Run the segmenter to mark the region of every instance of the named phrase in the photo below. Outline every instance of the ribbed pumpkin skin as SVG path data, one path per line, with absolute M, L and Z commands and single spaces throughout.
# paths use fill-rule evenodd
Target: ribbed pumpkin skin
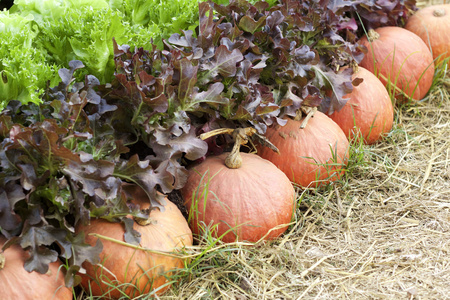
M 61 263 L 58 261 L 50 264 L 48 274 L 41 274 L 37 272 L 27 272 L 24 268 L 24 264 L 30 255 L 18 245 L 13 245 L 4 251 L 5 261 L 5 267 L 0 270 L 0 299 L 5 300 L 45 300 L 71 300 L 73 297 L 71 289 L 65 287 L 63 269 L 59 270 Z M 0 249 L 7 240 L 0 236 Z
M 419 100 L 425 97 L 432 84 L 434 73 L 434 64 L 432 55 L 426 44 L 422 40 L 419 36 L 403 28 L 397 27 L 390 26 L 378 28 L 375 31 L 381 36 L 377 39 L 373 40 L 370 45 L 365 35 L 359 42 L 368 48 L 368 52 L 361 61 L 360 65 L 379 77 L 383 84 L 387 85 L 388 79 L 409 96 L 415 100 Z
M 429 48 L 431 45 L 432 54 L 435 59 L 441 55 L 440 59 L 450 57 L 450 4 L 443 4 L 441 5 L 433 5 L 422 8 L 409 18 L 405 28 L 419 36 Z
M 301 121 L 289 119 L 285 126 L 276 125 L 268 128 L 265 135 L 279 150 L 281 154 L 278 154 L 266 147 L 258 146 L 258 155 L 274 163 L 278 168 L 284 172 L 291 181 L 303 187 L 316 187 L 322 184 L 326 184 L 339 178 L 342 173 L 348 158 L 349 141 L 343 131 L 336 123 L 323 113 L 318 111 L 308 122 L 306 128 L 300 130 Z M 340 166 L 329 166 L 333 163 L 337 163 Z M 333 154 L 335 154 L 335 161 L 333 161 Z M 326 167 L 319 164 L 328 164 Z
M 88 263 L 83 264 L 87 271 L 86 275 L 80 274 L 82 278 L 82 285 L 85 290 L 95 296 L 102 296 L 102 299 L 113 298 L 118 299 L 122 294 L 117 290 L 107 285 L 118 286 L 125 293 L 132 298 L 155 290 L 168 282 L 164 276 L 173 274 L 172 270 L 184 267 L 184 260 L 138 250 L 105 240 L 101 240 L 103 244 L 103 250 L 100 255 L 102 265 L 116 276 L 117 282 L 106 270 Z M 192 233 L 184 217 L 175 204 L 166 199 L 166 203 L 164 213 L 157 209 L 152 210 L 150 214 L 153 224 L 142 226 L 135 223 L 133 228 L 141 234 L 141 246 L 154 250 L 171 252 L 183 247 L 192 245 L 193 240 Z M 99 219 L 95 219 L 87 226 L 81 226 L 77 228 L 77 232 L 84 231 L 87 243 L 95 245 L 97 238 L 89 235 L 89 233 L 95 233 L 119 240 L 124 241 L 124 229 L 121 223 L 113 223 Z M 133 193 L 137 203 L 143 208 L 149 207 L 147 203 L 142 203 L 141 199 L 147 199 L 142 189 L 137 188 Z M 163 294 L 171 285 L 167 285 L 156 292 L 157 296 Z M 99 279 L 103 279 L 104 283 L 98 284 Z M 133 283 L 137 288 L 130 284 L 121 283 Z M 142 270 L 146 271 L 145 275 Z
M 383 134 L 387 133 L 392 129 L 394 114 L 392 102 L 386 89 L 382 82 L 372 73 L 365 68 L 359 67 L 357 72 L 353 74 L 353 79 L 362 78 L 363 82 L 353 88 L 352 93 L 345 96 L 345 98 L 349 99 L 345 106 L 339 111 L 336 111 L 329 117 L 340 126 L 349 139 L 352 139 L 357 131 L 355 129 L 361 131 L 365 144 L 372 144 L 379 140 Z
M 194 233 L 199 233 L 199 220 L 207 224 L 218 224 L 217 238 L 233 227 L 235 232 L 229 232 L 221 240 L 225 242 L 244 241 L 256 242 L 267 234 L 273 227 L 290 223 L 295 205 L 295 191 L 289 179 L 271 163 L 254 154 L 242 153 L 243 165 L 237 169 L 230 169 L 223 164 L 228 153 L 217 156 L 210 156 L 200 164 L 190 169 L 187 183 L 182 190 L 184 200 L 192 218 L 190 224 Z M 265 239 L 272 239 L 278 237 L 288 228 L 287 226 L 271 231 Z M 199 195 L 194 201 L 192 195 Z M 207 199 L 201 196 L 207 193 Z

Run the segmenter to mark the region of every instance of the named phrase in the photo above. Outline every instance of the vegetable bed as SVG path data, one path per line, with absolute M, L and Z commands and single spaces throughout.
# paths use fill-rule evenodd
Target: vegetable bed
M 449 48 L 445 36 L 423 33 L 424 22 L 435 22 L 425 31 L 446 26 L 447 4 L 426 11 L 418 9 L 432 4 L 410 0 L 378 1 L 290 0 L 174 1 L 148 0 L 54 1 L 16 0 L 11 8 L 0 13 L 0 75 L 0 279 L 0 289 L 12 289 L 4 296 L 9 300 L 23 292 L 23 299 L 33 299 L 32 289 L 14 289 L 23 281 L 42 288 L 41 298 L 94 299 L 369 299 L 378 298 L 445 299 L 449 298 L 450 171 Z
M 160 299 L 261 299 L 449 299 L 450 264 L 450 79 L 447 75 L 432 92 L 427 101 L 395 110 L 396 117 L 393 129 L 386 140 L 375 145 L 357 147 L 353 159 L 354 164 L 351 175 L 343 181 L 330 187 L 299 192 L 297 196 L 301 201 L 294 223 L 283 237 L 273 243 L 259 243 L 256 247 L 238 243 L 231 245 L 218 245 L 206 240 L 193 253 L 201 256 L 192 269 L 187 269 L 188 275 L 181 284 Z

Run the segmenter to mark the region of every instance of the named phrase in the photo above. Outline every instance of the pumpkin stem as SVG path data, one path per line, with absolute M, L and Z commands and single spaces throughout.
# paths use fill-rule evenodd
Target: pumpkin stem
M 300 121 L 303 117 L 303 109 L 300 109 L 296 111 L 296 116 L 294 118 L 295 121 Z
M 225 160 L 225 164 L 228 168 L 235 169 L 240 168 L 242 165 L 242 158 L 240 154 L 240 146 L 246 144 L 248 141 L 248 137 L 244 130 L 244 128 L 239 128 L 234 131 L 233 132 L 233 137 L 235 141 L 233 148 L 229 155 L 227 156 Z
M 371 42 L 380 38 L 380 36 L 374 29 L 370 29 L 368 32 L 368 40 L 371 41 Z
M 223 134 L 227 134 L 232 135 L 235 129 L 227 128 L 219 128 L 221 129 L 217 129 L 201 134 L 200 137 L 203 140 L 205 140 L 216 135 Z
M 317 111 L 317 107 L 309 107 L 303 106 L 301 108 L 304 113 L 306 113 L 306 117 L 303 120 L 300 126 L 300 129 L 304 129 L 307 125 L 307 124 L 311 117 L 312 118 Z
M 225 128 L 213 130 L 209 132 L 200 135 L 200 138 L 203 140 L 219 134 L 231 134 L 235 141 L 235 143 L 232 150 L 225 160 L 225 165 L 229 168 L 236 169 L 242 167 L 242 159 L 239 151 L 241 145 L 247 144 L 248 138 L 256 133 L 256 129 L 251 127 L 241 128 L 233 129 Z
M 442 17 L 446 15 L 446 13 L 445 9 L 439 8 L 437 10 L 436 8 L 433 12 L 433 16 L 438 17 Z
M 4 252 L 0 252 L 0 270 L 4 268 L 5 264 L 5 257 L 3 253 Z
M 225 165 L 229 168 L 233 169 L 237 169 L 241 167 L 242 165 L 242 158 L 240 154 L 240 146 L 243 145 L 247 144 L 249 136 L 254 135 L 252 134 L 256 133 L 256 129 L 249 127 L 245 128 L 238 128 L 233 131 L 233 137 L 235 141 L 235 143 L 232 150 L 225 160 Z
M 157 223 L 150 218 L 145 219 L 147 218 L 145 218 L 133 217 L 134 220 L 138 225 L 143 226 L 147 226 L 152 224 L 156 224 Z
M 133 216 L 133 219 L 138 225 L 143 226 L 147 226 L 152 224 L 156 224 L 157 222 L 153 220 L 150 216 L 148 218 L 144 218 L 135 216 Z M 149 209 L 144 209 L 143 208 L 142 213 L 147 214 L 149 215 L 150 213 Z
M 358 63 L 357 63 L 354 61 L 353 60 L 350 64 L 350 66 L 353 70 L 353 73 L 357 73 L 359 71 L 359 67 Z

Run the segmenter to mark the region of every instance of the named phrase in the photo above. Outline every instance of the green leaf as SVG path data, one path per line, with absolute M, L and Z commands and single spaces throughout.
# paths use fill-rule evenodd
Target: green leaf
M 51 80 L 53 84 L 57 82 L 56 69 L 50 64 L 46 62 L 46 51 L 35 48 L 34 42 L 38 32 L 37 28 L 33 26 L 33 16 L 26 14 L 22 15 L 9 13 L 9 11 L 0 11 L 0 55 L 1 59 L 0 68 L 0 111 L 4 109 L 10 100 L 18 100 L 24 103 L 32 102 L 36 104 L 40 102 L 39 96 L 42 94 L 48 80 Z

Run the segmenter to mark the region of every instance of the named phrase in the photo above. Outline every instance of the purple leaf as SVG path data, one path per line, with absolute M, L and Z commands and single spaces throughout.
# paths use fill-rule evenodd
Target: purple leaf
M 162 157 L 162 160 L 166 160 L 175 156 L 176 158 L 180 157 L 184 153 L 187 159 L 195 160 L 201 157 L 206 154 L 207 148 L 206 142 L 197 137 L 193 129 L 191 129 L 188 133 L 184 133 L 177 137 L 172 137 L 167 131 L 163 130 L 157 130 L 154 135 L 155 137 L 155 149 L 156 157 Z
M 132 219 L 128 218 L 124 218 L 121 223 L 123 223 L 125 228 L 124 239 L 125 242 L 128 243 L 135 245 L 139 245 L 139 244 L 141 240 L 141 234 L 133 228 L 135 221 Z
M 198 66 L 194 66 L 193 63 L 186 58 L 182 58 L 181 60 L 174 60 L 174 78 L 178 78 L 178 84 L 177 95 L 183 109 L 188 101 L 192 98 L 193 94 L 193 90 L 197 81 L 197 76 Z
M 212 60 L 202 65 L 201 70 L 202 70 L 201 79 L 198 83 L 203 84 L 213 80 L 219 75 L 225 78 L 235 76 L 237 63 L 243 60 L 243 54 L 237 49 L 232 50 L 234 51 L 229 51 L 225 45 L 221 45 L 217 47 L 216 51 Z
M 167 189 L 165 183 L 167 180 L 173 182 L 173 179 L 167 174 L 157 174 L 150 164 L 149 160 L 140 161 L 138 155 L 136 154 L 126 161 L 121 162 L 121 164 L 115 166 L 114 174 L 117 176 L 134 183 L 141 187 L 149 197 L 152 208 L 157 208 L 164 210 L 165 201 L 163 196 L 156 192 L 159 185 L 162 189 Z
M 353 89 L 352 80 L 352 75 L 353 71 L 350 67 L 339 72 L 329 71 L 323 71 L 316 67 L 313 68 L 316 73 L 317 79 L 324 86 L 328 86 L 333 93 L 329 103 L 323 104 L 328 106 L 328 114 L 332 114 L 334 111 L 339 110 L 345 105 L 349 98 L 344 98 L 344 96 L 350 93 Z
M 250 17 L 251 16 L 245 15 L 247 16 L 242 17 L 239 22 L 239 27 L 243 30 L 245 31 L 253 34 L 254 32 L 258 30 L 265 24 L 266 18 L 265 16 L 262 17 L 257 20 L 257 21 Z
M 176 33 L 170 36 L 168 40 L 170 43 L 179 46 L 184 47 L 188 47 L 194 49 L 196 48 L 198 44 L 197 39 L 193 37 L 193 32 L 190 30 L 182 30 L 184 36 L 180 36 L 180 34 Z
M 82 161 L 81 157 L 73 157 L 69 158 L 66 158 L 66 165 L 61 171 L 70 178 L 74 182 L 82 186 L 82 191 L 88 195 L 93 196 L 96 194 L 96 190 L 99 189 L 104 190 L 102 189 L 108 190 L 108 187 L 106 181 L 108 177 L 113 175 L 114 171 L 114 163 L 112 162 L 101 160 L 95 160 L 91 158 L 85 161 Z
M 58 256 L 57 252 L 41 246 L 50 246 L 53 242 L 64 241 L 67 232 L 63 229 L 59 229 L 49 225 L 41 227 L 27 227 L 20 237 L 20 246 L 25 249 L 29 247 L 30 256 L 25 263 L 24 267 L 29 272 L 36 271 L 43 274 L 47 273 L 49 263 L 56 261 Z
M 208 90 L 201 92 L 195 94 L 193 101 L 193 103 L 219 103 L 217 104 L 225 103 L 228 101 L 223 97 L 222 92 L 224 88 L 224 86 L 221 82 L 217 82 L 212 84 L 208 87 Z
M 359 28 L 358 27 L 356 20 L 353 18 L 349 19 L 351 20 L 340 22 L 338 25 L 338 30 L 348 29 L 354 31 L 355 31 Z
M 73 260 L 73 264 L 77 266 L 81 266 L 84 262 L 88 262 L 94 265 L 100 263 L 100 256 L 99 256 L 103 249 L 103 246 L 100 240 L 101 239 L 97 239 L 95 246 L 91 246 L 85 242 L 85 236 L 83 231 L 73 237 L 70 244 L 72 245 L 73 252 L 71 257 Z
M 0 189 L 0 227 L 2 230 L 11 231 L 17 227 L 20 223 L 19 216 L 15 214 L 13 209 L 16 202 L 26 197 L 25 195 L 17 197 L 9 194 L 4 190 Z M 18 191 L 22 191 L 19 188 Z

